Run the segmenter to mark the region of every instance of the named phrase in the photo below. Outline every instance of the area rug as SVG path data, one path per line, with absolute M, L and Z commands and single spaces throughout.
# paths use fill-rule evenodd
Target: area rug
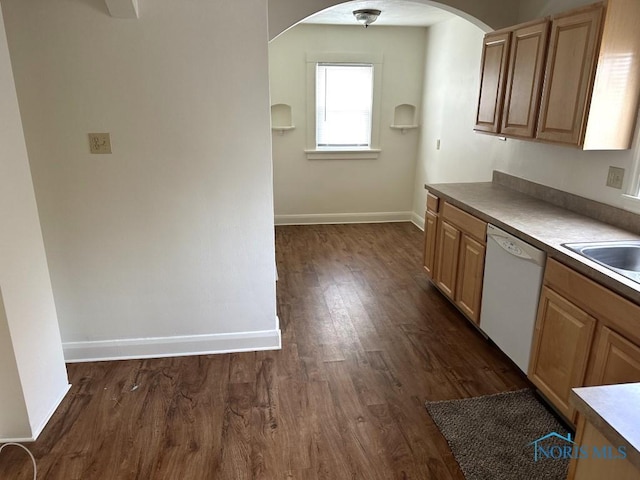
M 565 480 L 570 459 L 564 458 L 565 447 L 573 445 L 573 435 L 569 436 L 566 428 L 545 407 L 530 389 L 459 400 L 426 402 L 426 408 L 448 443 L 454 456 L 467 480 Z

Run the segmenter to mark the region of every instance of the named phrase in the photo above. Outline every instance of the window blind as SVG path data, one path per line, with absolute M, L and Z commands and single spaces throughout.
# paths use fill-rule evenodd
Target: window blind
M 321 63 L 316 66 L 316 147 L 320 149 L 325 148 L 370 148 L 371 137 L 373 89 L 373 64 L 333 64 Z

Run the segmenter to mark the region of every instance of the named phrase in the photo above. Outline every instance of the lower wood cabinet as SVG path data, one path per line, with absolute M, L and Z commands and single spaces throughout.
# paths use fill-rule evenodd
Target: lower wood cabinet
M 532 355 L 529 371 L 529 377 L 540 390 L 568 420 L 575 421 L 574 409 L 569 403 L 571 388 L 584 385 L 589 356 L 589 352 L 595 331 L 596 320 L 585 312 L 547 287 L 542 288 L 539 310 L 535 328 Z
M 633 303 L 556 261 L 550 258 L 547 263 L 534 334 L 528 377 L 565 418 L 575 424 L 576 420 L 575 410 L 569 403 L 571 389 L 576 387 L 635 382 L 640 382 L 640 306 Z
M 481 304 L 485 254 L 485 246 L 466 235 L 462 235 L 460 243 L 460 253 L 458 263 L 458 271 L 455 294 L 455 303 L 474 323 L 479 324 L 480 318 L 480 313 L 479 308 Z
M 486 233 L 487 223 L 448 203 L 444 202 L 438 221 L 437 232 L 437 239 L 435 247 L 435 260 L 433 281 L 442 292 L 453 301 L 463 314 L 476 324 L 479 324 L 486 244 Z M 428 251 L 432 242 L 431 234 L 428 230 L 425 236 L 425 250 Z
M 456 228 L 445 221 L 442 221 L 439 229 L 437 255 L 437 262 L 436 285 L 440 288 L 443 293 L 453 300 L 457 277 L 460 242 L 461 238 L 461 232 Z
M 425 243 L 424 260 L 423 264 L 426 271 L 430 278 L 434 277 L 435 270 L 436 254 L 437 233 L 438 221 L 438 217 L 436 213 L 427 210 L 425 217 Z
M 627 459 L 606 460 L 592 456 L 582 458 L 575 458 L 571 461 L 567 479 L 570 480 L 600 480 L 604 479 L 627 480 L 637 480 L 640 476 L 640 471 Z M 617 453 L 618 445 L 612 445 L 603 434 L 599 432 L 595 426 L 581 417 L 576 432 L 576 441 L 577 445 L 596 446 L 604 450 Z
M 593 353 L 593 367 L 587 383 L 589 385 L 602 385 L 635 382 L 640 381 L 640 347 L 634 344 L 609 328 L 603 326 L 599 328 L 598 336 Z

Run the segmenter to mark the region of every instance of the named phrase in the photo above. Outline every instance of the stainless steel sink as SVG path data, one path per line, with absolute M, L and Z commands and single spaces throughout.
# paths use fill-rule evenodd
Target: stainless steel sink
M 640 283 L 640 241 L 619 241 L 615 242 L 600 242 L 572 243 L 564 244 L 565 247 L 610 269 L 617 272 L 630 279 Z

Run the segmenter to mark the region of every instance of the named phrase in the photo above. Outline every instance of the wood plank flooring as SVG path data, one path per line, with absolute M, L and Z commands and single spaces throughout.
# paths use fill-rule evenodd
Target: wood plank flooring
M 470 397 L 527 387 L 524 377 L 495 347 L 489 344 L 428 282 L 421 268 L 422 233 L 411 223 L 277 227 L 276 248 L 278 271 L 278 311 L 283 333 L 282 351 L 68 365 L 72 389 L 37 442 L 28 445 L 38 460 L 39 480 L 137 479 L 224 480 L 463 479 L 447 445 L 425 410 L 423 401 Z M 30 462 L 23 451 L 8 446 L 0 458 L 0 479 L 31 479 Z

